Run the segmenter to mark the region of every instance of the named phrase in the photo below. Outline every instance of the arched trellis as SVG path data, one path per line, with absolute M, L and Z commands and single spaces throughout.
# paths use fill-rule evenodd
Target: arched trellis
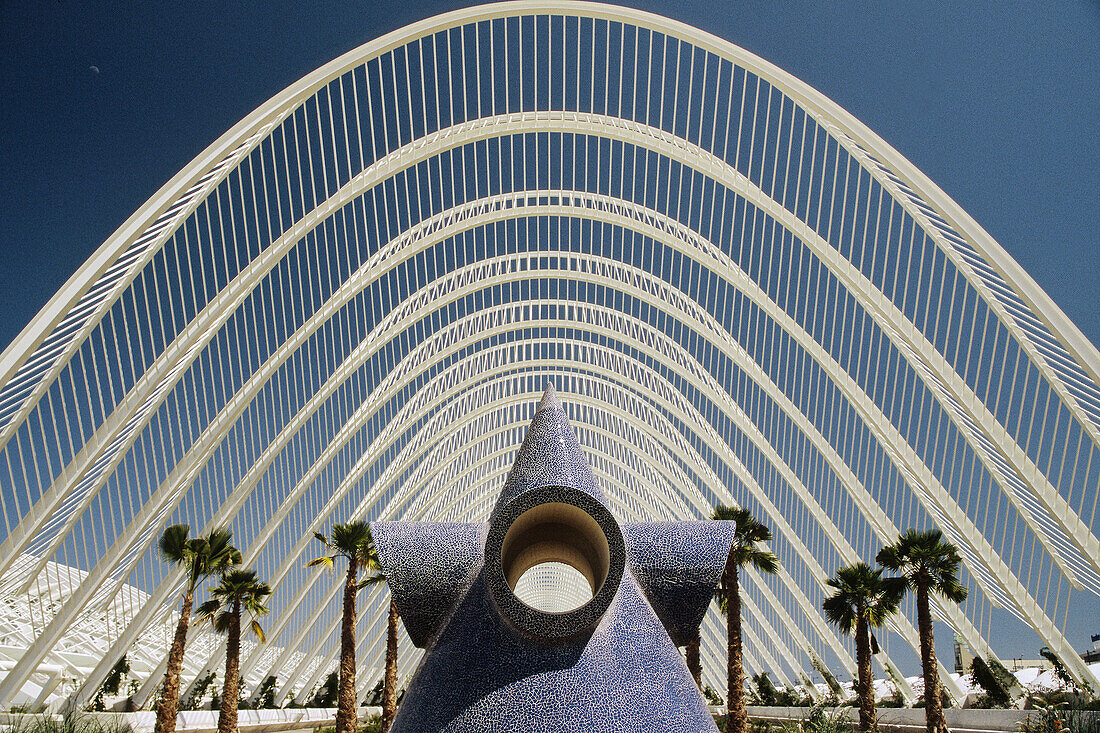
M 9 700 L 90 609 L 99 609 L 129 581 L 152 593 L 108 639 L 121 648 L 163 617 L 179 577 L 156 568 L 150 547 L 159 528 L 174 517 L 201 527 L 231 520 L 251 559 L 307 589 L 300 570 L 273 567 L 268 556 L 302 542 L 287 535 L 371 438 L 391 446 L 345 488 L 349 494 L 398 471 L 396 459 L 420 424 L 394 422 L 433 380 L 410 373 L 386 382 L 415 353 L 442 369 L 466 335 L 450 327 L 441 305 L 495 318 L 528 296 L 499 288 L 520 284 L 547 307 L 558 298 L 539 282 L 574 283 L 594 314 L 579 330 L 605 342 L 632 319 L 651 335 L 626 334 L 648 361 L 623 384 L 624 391 L 651 389 L 647 368 L 674 375 L 660 404 L 678 427 L 650 437 L 668 456 L 678 439 L 701 442 L 696 467 L 716 483 L 736 478 L 757 501 L 772 480 L 812 522 L 790 530 L 807 565 L 817 551 L 846 560 L 868 556 L 906 521 L 935 522 L 962 547 L 978 601 L 940 613 L 976 652 L 992 655 L 981 630 L 1003 606 L 1033 627 L 1081 679 L 1097 683 L 1058 631 L 1072 587 L 1097 592 L 1100 550 L 1093 528 L 1100 469 L 1100 356 L 990 237 L 896 152 L 820 94 L 741 49 L 689 27 L 636 11 L 585 3 L 537 6 L 522 2 L 474 8 L 423 21 L 345 55 L 280 94 L 216 142 L 147 203 L 93 256 L 0 357 L 0 426 L 7 535 L 0 548 L 5 594 L 30 597 L 49 561 L 89 568 L 88 583 L 61 598 L 45 585 L 41 633 L 0 684 L 0 697 Z M 783 598 L 761 582 L 761 610 L 819 617 L 801 588 L 814 574 L 784 577 Z M 289 651 L 312 639 L 303 660 L 332 654 L 332 637 L 314 628 L 331 609 L 285 625 Z M 571 326 L 531 307 L 509 325 L 529 345 Z M 640 461 L 616 456 L 603 473 L 660 491 Z M 113 660 L 83 675 L 82 696 L 92 692 Z M 758 640 L 753 664 L 780 667 L 780 662 Z M 324 447 L 334 430 L 351 422 L 361 431 Z M 456 494 L 453 503 L 476 519 L 479 503 Z M 279 617 L 292 619 L 306 589 L 288 600 Z M 415 482 L 421 503 L 445 484 Z M 352 508 L 333 495 L 330 513 Z
M 412 300 L 415 302 L 426 302 L 429 300 L 438 300 L 444 293 L 437 286 L 429 293 L 413 295 Z M 464 276 L 462 271 L 458 271 L 450 276 L 453 279 L 460 282 L 477 282 L 479 278 L 473 278 L 468 276 Z M 404 363 L 418 363 L 425 358 L 425 354 L 415 354 L 405 358 Z M 281 578 L 285 571 L 287 565 L 295 555 L 292 553 L 275 574 L 275 578 Z M 727 395 L 724 405 L 725 409 L 731 412 L 737 411 L 736 405 L 732 403 Z M 308 486 L 313 477 L 308 474 L 297 484 L 304 489 Z M 262 544 L 270 534 L 266 528 L 260 534 L 257 541 Z M 377 345 L 379 341 L 380 334 L 375 334 L 375 336 L 367 340 L 368 343 Z M 817 573 L 817 577 L 819 581 L 823 581 L 825 576 L 824 572 L 819 569 Z M 840 534 L 834 525 L 831 534 L 834 538 L 839 538 Z M 583 268 L 588 271 L 594 273 L 599 269 L 590 265 Z M 391 374 L 391 376 L 401 374 L 400 364 Z M 351 370 L 339 369 L 334 374 L 345 374 Z M 854 551 L 849 547 L 847 553 L 849 559 L 854 555 Z M 493 262 L 488 262 L 480 267 L 486 267 L 493 268 Z M 912 644 L 915 637 L 910 630 L 909 637 Z M 637 272 L 637 276 L 645 278 L 645 272 Z M 623 278 L 612 277 L 610 282 L 615 282 Z M 662 351 L 668 348 L 668 346 L 658 347 L 658 352 Z M 681 357 L 681 363 L 685 365 L 689 363 Z M 457 294 L 451 293 L 448 297 L 452 298 L 457 297 Z M 379 391 L 384 397 L 386 393 L 385 390 L 379 389 Z M 262 465 L 259 470 L 261 471 L 266 468 L 266 465 Z M 666 295 L 664 300 L 671 300 L 671 297 Z M 804 550 L 805 554 L 810 555 L 810 550 Z M 308 540 L 308 533 L 302 536 Z M 415 311 L 415 309 L 401 309 L 402 311 L 409 310 Z M 648 294 L 644 288 L 642 290 L 643 294 Z M 250 473 L 256 472 L 255 466 Z M 812 499 L 807 504 L 813 505 Z M 481 327 L 476 329 L 468 329 L 480 331 Z M 279 445 L 279 439 L 274 442 Z M 477 287 L 475 284 L 468 287 Z M 654 284 L 649 287 L 656 287 Z M 895 534 L 897 530 L 892 530 Z M 652 340 L 652 335 L 649 340 Z M 608 331 L 611 333 L 615 331 Z
M 409 407 L 419 408 L 420 412 L 417 417 L 409 418 L 413 422 L 418 422 L 417 418 L 428 414 L 436 400 L 440 400 L 457 386 L 454 381 L 443 383 L 438 389 L 424 389 L 419 393 L 427 396 L 420 405 L 413 404 Z M 401 463 L 396 462 L 398 475 L 402 470 L 413 466 L 424 465 L 424 454 L 416 454 L 402 459 Z M 430 430 L 424 438 L 414 444 L 419 451 L 427 451 L 437 445 L 434 441 L 440 437 Z M 403 510 L 387 507 L 382 510 L 382 516 L 408 518 L 419 516 Z M 449 407 L 446 414 L 433 418 L 433 424 L 450 424 L 456 417 L 451 411 L 454 407 Z M 482 420 L 486 411 L 493 408 L 486 406 L 479 409 L 470 411 L 470 419 Z M 373 459 L 373 454 L 385 449 L 381 447 L 377 449 L 373 448 L 366 452 L 358 465 L 363 465 Z M 377 481 L 373 490 L 380 493 L 385 492 L 387 486 L 391 485 L 391 481 Z M 341 488 L 350 488 L 354 483 L 357 471 L 353 470 Z M 294 564 L 295 558 L 293 549 L 281 566 L 280 571 L 289 565 Z M 706 504 L 702 504 L 696 499 L 693 511 L 695 515 L 703 514 Z M 632 509 L 631 516 L 652 516 L 652 511 Z M 494 374 L 494 369 L 475 369 L 472 378 L 480 374 Z M 327 599 L 334 598 L 339 588 L 338 585 L 332 585 L 329 589 Z M 683 513 L 675 505 L 658 514 Z M 370 496 L 360 501 L 357 510 L 361 511 L 369 504 Z M 465 400 L 476 396 L 464 390 L 457 390 Z M 512 427 L 518 427 L 525 423 L 529 416 L 524 416 Z M 667 426 L 664 432 L 666 441 L 674 436 Z M 288 604 L 288 613 L 296 609 L 297 603 Z M 304 598 L 305 588 L 301 588 L 297 600 Z M 275 619 L 274 628 L 280 628 L 281 619 Z M 818 629 L 825 628 L 823 623 L 818 619 Z M 318 516 L 317 522 L 324 522 L 325 516 Z M 459 414 L 463 414 L 468 406 L 463 403 L 463 407 Z M 590 403 L 593 407 L 600 405 L 599 400 Z M 300 546 L 294 549 L 299 552 L 305 548 Z M 510 397 L 512 403 L 521 398 Z M 646 438 L 652 443 L 654 439 L 652 435 Z M 276 572 L 275 577 L 281 578 L 281 572 Z M 833 644 L 837 644 L 835 637 L 831 637 Z M 479 485 L 479 490 L 484 490 L 484 485 Z M 645 497 L 641 496 L 640 501 L 645 502 Z M 652 415 L 656 419 L 660 419 L 658 415 Z M 463 445 L 464 441 L 459 441 L 459 445 Z M 248 666 L 248 659 L 244 664 Z

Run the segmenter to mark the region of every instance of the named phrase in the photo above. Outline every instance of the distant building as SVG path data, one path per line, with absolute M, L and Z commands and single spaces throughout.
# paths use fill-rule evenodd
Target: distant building
M 975 656 L 971 649 L 956 635 L 954 642 L 955 664 L 955 673 L 966 674 L 970 673 L 970 666 Z M 1049 669 L 1051 665 L 1047 659 L 1026 659 L 1021 657 L 1017 658 L 1001 659 L 1002 662 L 1009 671 L 1014 672 L 1029 668 Z M 1093 650 L 1085 654 L 1093 654 L 1095 659 L 1100 660 L 1100 635 L 1095 635 L 1093 639 Z M 1092 661 L 1083 654 L 1086 663 Z
M 1081 654 L 1082 659 L 1087 665 L 1095 662 L 1100 662 L 1100 634 L 1093 634 L 1091 637 L 1091 648 Z
M 1014 672 L 1025 669 L 1033 668 L 1037 668 L 1044 671 L 1051 668 L 1051 662 L 1045 658 L 1037 659 L 1028 659 L 1022 658 L 1015 658 L 1002 660 L 1005 665 L 1010 671 Z
M 955 664 L 954 671 L 959 674 L 966 674 L 970 672 L 970 666 L 975 656 L 969 647 L 964 643 L 958 635 L 954 636 L 954 650 Z

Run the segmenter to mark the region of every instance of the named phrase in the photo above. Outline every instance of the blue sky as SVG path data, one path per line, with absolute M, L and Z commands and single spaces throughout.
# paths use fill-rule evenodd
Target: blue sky
M 0 255 L 0 344 L 7 344 L 76 268 L 141 203 L 210 142 L 271 95 L 333 57 L 387 31 L 460 4 L 451 2 L 167 4 L 38 2 L 0 4 Z M 1021 2 L 929 5 L 900 3 L 637 3 L 732 40 L 802 78 L 848 109 L 918 166 L 959 203 L 1019 261 L 1094 344 L 1100 342 L 1100 239 L 1096 233 L 1100 214 L 1100 3 L 1080 1 L 1046 5 Z
M 380 2 L 143 4 L 45 2 L 0 5 L 0 304 L 0 348 L 8 343 L 89 254 L 151 194 L 219 135 L 270 96 L 328 60 L 380 34 L 461 4 Z M 984 226 L 1039 283 L 1094 344 L 1100 343 L 1100 237 L 1096 234 L 1100 213 L 1100 4 L 1091 1 L 1039 6 L 1021 2 L 937 6 L 899 3 L 711 3 L 629 3 L 682 20 L 735 42 L 812 84 L 858 117 L 927 174 Z

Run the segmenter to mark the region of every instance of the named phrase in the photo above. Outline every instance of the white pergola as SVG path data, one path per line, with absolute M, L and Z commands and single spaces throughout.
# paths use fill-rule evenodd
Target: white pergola
M 246 561 L 273 585 L 267 647 L 247 647 L 241 670 L 249 681 L 277 675 L 279 696 L 311 691 L 335 665 L 340 582 L 306 567 L 312 534 L 353 518 L 484 521 L 547 381 L 553 381 L 620 521 L 706 517 L 717 502 L 748 507 L 771 527 L 782 570 L 772 578 L 749 573 L 745 598 L 747 667 L 807 687 L 815 663 L 853 671 L 852 647 L 821 616 L 826 579 L 841 565 L 873 556 L 907 527 L 939 527 L 962 551 L 969 600 L 936 610 L 966 646 L 988 659 L 990 627 L 1010 613 L 1057 653 L 1077 680 L 1100 686 L 1063 635 L 1072 593 L 1099 593 L 1100 353 L 998 244 L 936 186 L 871 131 L 811 87 L 727 41 L 653 14 L 603 4 L 520 0 L 456 11 L 413 24 L 345 54 L 275 96 L 211 145 L 136 212 L 76 273 L 0 356 L 0 503 L 7 531 L 0 546 L 0 629 L 12 630 L 0 647 L 0 705 L 70 677 L 65 696 L 88 701 L 120 655 L 139 649 L 146 672 L 137 701 L 149 698 L 161 676 L 168 645 L 153 644 L 172 620 L 182 578 L 158 558 L 155 541 L 166 524 L 187 521 L 196 532 L 229 525 Z M 362 687 L 373 686 L 384 653 L 385 595 L 366 596 L 359 628 Z M 523 581 L 532 603 L 576 605 L 588 591 L 561 569 L 547 568 Z M 912 700 L 894 660 L 916 653 L 913 607 L 891 623 L 878 663 Z M 724 625 L 714 609 L 703 624 L 704 677 L 719 689 L 724 678 Z M 222 663 L 218 641 L 190 646 L 185 686 Z M 417 654 L 405 643 L 401 674 L 411 673 Z M 61 567 L 80 582 L 56 582 Z

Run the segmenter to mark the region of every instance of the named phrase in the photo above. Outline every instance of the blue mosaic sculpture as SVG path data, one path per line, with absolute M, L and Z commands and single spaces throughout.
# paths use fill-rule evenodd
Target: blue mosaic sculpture
M 565 733 L 644 733 L 717 731 L 676 646 L 686 644 L 697 630 L 720 577 L 734 536 L 732 522 L 617 523 L 551 385 L 547 388 L 488 523 L 374 522 L 371 526 L 382 569 L 412 642 L 427 651 L 409 686 L 392 727 L 392 733 L 519 731 Z M 581 607 L 562 613 L 543 612 L 524 604 L 512 591 L 525 570 L 550 560 L 565 563 L 582 572 L 592 588 L 594 597 Z

